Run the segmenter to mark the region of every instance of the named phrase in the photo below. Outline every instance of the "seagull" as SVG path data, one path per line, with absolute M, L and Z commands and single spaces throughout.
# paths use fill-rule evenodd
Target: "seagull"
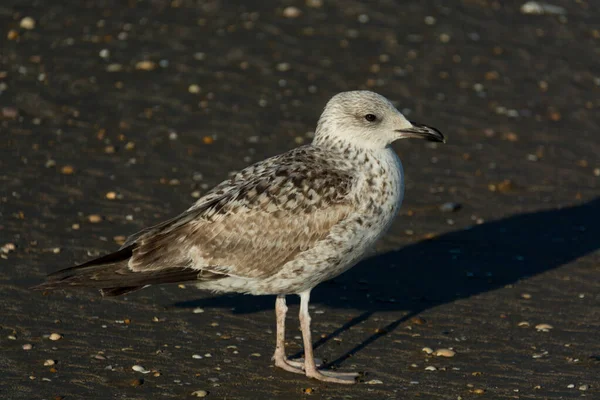
M 437 129 L 410 122 L 385 97 L 370 91 L 346 91 L 333 96 L 326 105 L 318 121 L 313 142 L 272 157 L 245 168 L 212 189 L 180 215 L 131 235 L 119 250 L 76 266 L 55 272 L 34 289 L 45 290 L 69 287 L 91 287 L 100 289 L 103 296 L 117 296 L 153 285 L 166 283 L 193 282 L 200 289 L 221 293 L 240 293 L 256 295 L 276 295 L 276 346 L 273 358 L 276 367 L 322 381 L 338 383 L 355 383 L 359 373 L 326 370 L 315 363 L 310 327 L 309 302 L 311 290 L 320 283 L 335 277 L 352 267 L 366 255 L 376 241 L 386 232 L 400 209 L 404 190 L 404 174 L 400 160 L 390 146 L 397 139 L 416 138 L 445 143 L 445 138 Z M 304 359 L 288 360 L 285 351 L 286 294 L 300 296 L 299 316 L 304 346 Z

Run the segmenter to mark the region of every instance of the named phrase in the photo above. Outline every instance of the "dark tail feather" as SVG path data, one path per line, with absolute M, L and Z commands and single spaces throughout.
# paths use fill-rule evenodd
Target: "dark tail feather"
M 117 296 L 136 291 L 141 289 L 145 287 L 143 286 L 127 286 L 125 287 L 104 288 L 100 289 L 102 296 Z
M 48 275 L 46 282 L 31 288 L 35 290 L 50 290 L 67 287 L 89 287 L 101 289 L 103 296 L 116 296 L 138 290 L 147 285 L 165 283 L 174 283 L 199 279 L 199 271 L 187 268 L 174 267 L 161 269 L 153 271 L 132 271 L 128 266 L 128 262 L 133 253 L 134 246 L 131 245 L 115 252 L 92 260 L 80 265 L 58 271 Z

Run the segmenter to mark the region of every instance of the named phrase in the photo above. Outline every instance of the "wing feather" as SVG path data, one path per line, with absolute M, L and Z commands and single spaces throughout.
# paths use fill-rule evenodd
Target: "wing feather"
M 135 271 L 148 271 L 177 267 L 209 271 L 215 273 L 248 278 L 263 278 L 277 273 L 284 264 L 327 237 L 332 227 L 344 220 L 352 211 L 350 195 L 354 180 L 352 174 L 338 168 L 328 155 L 315 147 L 305 146 L 264 161 L 247 168 L 215 188 L 184 213 L 173 219 L 132 236 L 126 243 L 135 245 L 129 267 Z

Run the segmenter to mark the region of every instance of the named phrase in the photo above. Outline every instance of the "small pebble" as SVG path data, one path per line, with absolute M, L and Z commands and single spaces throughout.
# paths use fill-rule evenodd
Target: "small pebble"
M 193 356 L 192 354 L 192 358 L 196 359 L 200 359 L 204 358 L 202 356 L 198 354 L 194 354 Z
M 383 381 L 377 379 L 374 379 L 370 380 L 364 383 L 367 384 L 372 385 L 379 384 L 383 384 Z
M 152 372 L 150 371 L 145 369 L 143 366 L 139 365 L 134 365 L 133 367 L 132 365 L 132 370 L 145 374 Z
M 570 384 L 566 386 L 568 387 L 567 388 L 571 389 L 575 387 L 575 385 L 574 384 Z
M 200 308 L 195 308 L 194 310 L 193 308 L 193 313 L 195 314 L 204 313 L 204 309 Z
M 88 216 L 88 221 L 91 223 L 98 223 L 102 221 L 102 217 L 101 216 L 96 214 L 93 214 Z
M 199 390 L 192 392 L 191 395 L 197 397 L 206 397 L 209 393 L 208 391 L 204 390 Z
M 66 165 L 61 168 L 61 173 L 66 175 L 70 175 L 74 173 L 74 169 L 73 167 L 69 165 Z
M 199 85 L 195 84 L 191 84 L 188 88 L 188 92 L 193 94 L 197 94 L 200 93 L 201 89 Z
M 27 351 L 32 349 L 33 345 L 32 347 L 32 344 L 24 344 L 22 347 L 22 349 Z
M 302 11 L 296 7 L 290 6 L 288 7 L 286 7 L 283 11 L 283 15 L 285 18 L 289 18 L 291 19 L 299 17 L 302 13 Z
M 47 359 L 49 360 L 45 360 L 43 365 L 46 366 L 51 366 L 55 365 L 55 361 L 51 359 Z
M 442 357 L 454 357 L 456 353 L 453 350 L 449 349 L 443 348 L 435 351 L 434 355 Z
M 428 366 L 424 368 L 426 369 L 424 370 L 429 371 L 435 371 L 438 369 L 434 366 Z
M 433 350 L 429 347 L 425 347 L 421 349 L 423 350 L 422 351 L 426 353 L 427 354 L 432 354 L 433 352 Z
M 105 196 L 106 196 L 107 199 L 112 200 L 116 199 L 117 197 L 117 196 L 116 192 L 112 191 L 108 192 L 107 192 Z
M 530 323 L 526 321 L 522 321 L 518 323 L 518 326 L 521 327 L 529 327 L 530 325 Z
M 50 333 L 49 339 L 53 341 L 56 341 L 61 339 L 62 337 L 63 336 L 57 333 L 52 333 L 51 335 Z
M 35 28 L 36 24 L 36 22 L 33 18 L 29 17 L 24 17 L 20 22 L 20 27 L 27 30 L 31 30 Z
M 439 207 L 440 211 L 445 212 L 454 212 L 459 211 L 462 207 L 463 206 L 459 203 L 452 202 L 448 202 L 443 204 Z
M 112 63 L 107 66 L 106 69 L 107 72 L 118 72 L 122 70 L 123 69 L 123 65 L 116 63 Z
M 283 72 L 289 71 L 291 69 L 291 65 L 289 63 L 283 62 L 278 64 L 277 65 L 276 67 L 278 71 Z
M 138 70 L 149 71 L 154 70 L 156 67 L 156 63 L 152 61 L 147 60 L 143 61 L 137 62 L 135 68 Z
M 549 332 L 552 328 L 553 330 L 553 326 L 545 323 L 543 323 L 535 326 L 535 328 L 537 331 L 544 332 Z
M 577 388 L 581 391 L 585 391 L 588 390 L 590 386 L 588 384 L 584 384 L 578 387 L 580 388 Z

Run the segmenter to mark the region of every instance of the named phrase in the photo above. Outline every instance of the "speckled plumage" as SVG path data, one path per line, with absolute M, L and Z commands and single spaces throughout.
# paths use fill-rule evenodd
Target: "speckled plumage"
M 215 187 L 179 216 L 130 236 L 119 251 L 81 265 L 52 274 L 40 288 L 53 288 L 64 285 L 99 287 L 108 295 L 118 295 L 149 285 L 168 282 L 195 281 L 199 288 L 219 292 L 232 292 L 279 295 L 301 294 L 301 321 L 309 321 L 307 306 L 310 290 L 321 282 L 338 275 L 357 263 L 391 224 L 400 207 L 404 189 L 402 165 L 388 144 L 403 137 L 423 137 L 439 141 L 444 139 L 437 130 L 409 123 L 385 98 L 370 91 L 342 92 L 331 99 L 318 122 L 313 143 L 270 158 L 248 167 Z M 306 374 L 324 380 L 340 381 L 340 377 L 324 376 L 311 364 L 307 353 Z M 276 365 L 297 372 L 281 354 L 276 352 Z M 310 345 L 310 334 L 308 326 L 303 325 L 305 347 Z M 286 310 L 284 297 L 283 304 L 278 303 L 278 313 Z M 278 332 L 284 325 L 278 314 Z

